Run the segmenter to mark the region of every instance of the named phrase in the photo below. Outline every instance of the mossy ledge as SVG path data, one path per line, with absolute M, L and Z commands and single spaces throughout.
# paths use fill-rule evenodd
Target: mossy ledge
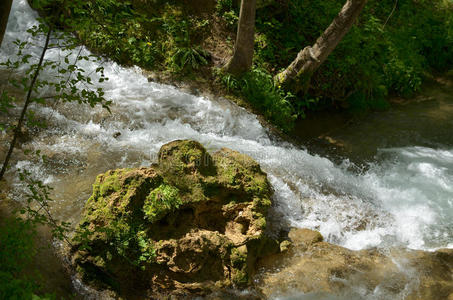
M 169 294 L 183 296 L 202 295 L 227 286 L 245 287 L 250 283 L 255 270 L 255 263 L 258 258 L 279 251 L 279 244 L 265 234 L 267 211 L 271 205 L 272 189 L 265 174 L 257 163 L 250 157 L 229 149 L 222 149 L 210 155 L 200 143 L 188 140 L 177 140 L 162 146 L 159 152 L 159 162 L 147 168 L 112 170 L 98 176 L 93 186 L 93 193 L 86 203 L 80 223 L 73 238 L 71 253 L 72 264 L 82 280 L 92 286 L 113 290 L 120 295 L 140 294 L 139 297 L 156 297 Z

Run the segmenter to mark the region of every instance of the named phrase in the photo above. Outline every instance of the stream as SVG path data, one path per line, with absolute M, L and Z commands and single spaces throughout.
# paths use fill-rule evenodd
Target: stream
M 436 86 L 425 91 L 426 97 L 421 96 L 407 105 L 398 105 L 390 111 L 373 113 L 365 119 L 349 123 L 329 134 L 329 139 L 337 142 L 318 151 L 300 134 L 302 146 L 290 144 L 274 137 L 261 125 L 256 116 L 224 99 L 211 99 L 186 94 L 171 86 L 149 82 L 139 68 L 125 68 L 108 61 L 103 63 L 108 81 L 98 85 L 104 88 L 107 98 L 113 101 L 110 115 L 105 109 L 66 103 L 55 106 L 33 106 L 39 118 L 48 120 L 48 128 L 31 131 L 33 136 L 20 147 L 39 150 L 49 158 L 46 163 L 17 155 L 7 178 L 11 185 L 10 198 L 20 201 L 24 186 L 11 175 L 16 169 L 25 169 L 54 188 L 52 196 L 52 212 L 56 218 L 77 224 L 85 202 L 89 198 L 92 184 L 98 174 L 117 168 L 147 166 L 156 161 L 159 148 L 165 143 L 178 139 L 191 139 L 199 141 L 211 152 L 226 147 L 248 154 L 261 164 L 275 190 L 273 215 L 285 226 L 315 229 L 321 232 L 327 241 L 354 250 L 399 247 L 432 251 L 441 248 L 453 248 L 453 110 L 453 87 L 448 85 Z M 16 53 L 12 40 L 18 39 L 31 39 L 25 31 L 36 23 L 37 13 L 30 9 L 26 0 L 15 0 L 0 54 L 1 60 Z M 88 73 L 99 65 L 81 60 L 82 66 Z M 54 59 L 63 54 L 57 49 L 53 49 L 46 55 Z M 36 55 L 39 47 L 26 50 Z M 0 132 L 0 139 L 5 140 L 6 134 Z M 84 48 L 82 53 L 89 54 Z

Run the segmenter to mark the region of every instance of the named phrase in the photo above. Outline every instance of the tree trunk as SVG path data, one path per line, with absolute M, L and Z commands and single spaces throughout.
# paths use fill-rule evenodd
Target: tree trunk
M 0 0 L 0 48 L 2 43 L 8 21 L 9 16 L 13 0 Z
M 256 4 L 256 0 L 242 0 L 241 4 L 237 35 L 233 55 L 232 57 L 225 67 L 226 71 L 235 75 L 239 75 L 250 70 L 251 69 L 254 50 L 254 32 L 255 24 Z
M 276 81 L 287 90 L 291 90 L 297 92 L 308 87 L 309 82 L 312 75 L 328 57 L 347 33 L 350 29 L 360 14 L 368 0 L 347 0 L 340 12 L 329 26 L 317 40 L 312 47 L 308 46 L 299 52 L 295 60 L 289 65 L 287 69 L 280 73 L 276 77 Z

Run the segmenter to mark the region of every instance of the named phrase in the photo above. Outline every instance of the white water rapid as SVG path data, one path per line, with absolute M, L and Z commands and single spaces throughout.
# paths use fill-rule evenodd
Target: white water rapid
M 92 108 L 75 104 L 61 104 L 56 107 L 33 107 L 37 114 L 49 120 L 49 128 L 36 131 L 26 146 L 49 155 L 49 163 L 45 164 L 32 160 L 23 159 L 14 162 L 13 168 L 25 168 L 54 187 L 54 210 L 58 217 L 71 221 L 77 221 L 85 200 L 89 197 L 91 185 L 96 175 L 109 169 L 149 165 L 156 160 L 156 153 L 163 144 L 176 139 L 191 139 L 199 141 L 210 151 L 226 147 L 248 154 L 259 162 L 267 173 L 275 191 L 275 210 L 282 223 L 319 230 L 328 241 L 351 249 L 382 248 L 398 246 L 416 249 L 432 250 L 442 247 L 453 247 L 453 150 L 413 147 L 381 149 L 377 158 L 365 172 L 350 172 L 350 163 L 347 159 L 340 165 L 287 143 L 274 141 L 258 121 L 256 116 L 225 100 L 198 97 L 183 93 L 173 87 L 149 82 L 139 68 L 125 68 L 111 62 L 104 62 L 105 74 L 110 80 L 100 85 L 106 90 L 106 97 L 113 101 L 111 115 L 100 107 Z M 36 23 L 37 14 L 29 8 L 26 0 L 15 0 L 0 55 L 2 61 L 16 53 L 12 40 L 29 38 L 26 30 Z M 97 68 L 96 64 L 82 61 L 82 67 L 87 71 Z M 54 49 L 47 56 L 57 59 L 60 50 Z M 17 181 L 12 196 L 21 192 Z

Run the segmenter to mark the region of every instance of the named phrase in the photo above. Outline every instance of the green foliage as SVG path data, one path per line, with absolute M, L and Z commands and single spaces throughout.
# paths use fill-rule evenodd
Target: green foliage
M 177 71 L 181 71 L 187 68 L 191 68 L 194 70 L 198 69 L 202 65 L 206 65 L 208 62 L 206 58 L 210 55 L 200 47 L 192 47 L 194 48 L 187 47 L 182 48 L 178 48 L 171 59 L 171 66 Z
M 0 98 L 0 113 L 8 117 L 12 115 L 12 109 L 22 108 L 22 113 L 18 120 L 17 124 L 0 124 L 2 130 L 13 131 L 15 138 L 22 128 L 23 123 L 29 127 L 45 127 L 45 123 L 35 117 L 34 111 L 30 108 L 30 104 L 37 106 L 56 105 L 62 102 L 74 102 L 91 106 L 100 105 L 107 109 L 110 102 L 105 99 L 103 90 L 99 88 L 95 89 L 92 79 L 78 64 L 82 59 L 96 64 L 99 60 L 93 56 L 83 56 L 81 47 L 77 55 L 73 52 L 78 44 L 71 31 L 67 31 L 63 29 L 74 29 L 73 24 L 67 23 L 63 17 L 62 7 L 46 0 L 34 0 L 33 4 L 44 12 L 44 17 L 39 18 L 40 24 L 29 29 L 31 37 L 28 41 L 16 40 L 14 43 L 18 48 L 16 55 L 6 58 L 0 62 L 0 67 L 9 75 Z M 43 225 L 49 228 L 54 238 L 67 241 L 67 233 L 70 227 L 69 223 L 59 221 L 53 218 L 50 210 L 51 194 L 52 188 L 46 185 L 40 180 L 33 177 L 29 171 L 19 169 L 16 173 L 25 189 L 23 196 L 23 207 L 18 211 L 22 218 L 4 219 L 0 227 L 0 299 L 54 299 L 53 295 L 41 297 L 34 294 L 39 287 L 33 279 L 26 277 L 23 273 L 30 273 L 27 269 L 36 253 L 33 241 L 36 237 L 35 229 L 37 225 Z M 60 59 L 54 60 L 45 55 L 50 48 L 58 49 Z M 26 48 L 35 48 L 41 47 L 39 57 L 24 53 Z M 99 83 L 109 79 L 103 75 L 103 69 L 100 65 L 96 70 Z M 25 155 L 34 155 L 45 161 L 45 157 L 40 152 L 23 149 Z M 26 95 L 24 101 L 20 101 L 8 93 L 20 90 L 19 94 Z M 46 35 L 46 43 L 42 46 L 39 38 Z M 7 169 L 9 156 L 2 165 Z M 49 79 L 43 78 L 42 73 L 50 74 Z M 16 145 L 11 141 L 11 150 Z M 82 3 L 74 0 L 73 5 Z M 57 27 L 62 30 L 53 30 Z
M 99 267 L 104 267 L 108 264 L 110 264 L 113 257 L 120 257 L 133 266 L 144 270 L 147 264 L 153 262 L 156 256 L 154 244 L 154 241 L 148 238 L 146 234 L 146 227 L 143 222 L 139 224 L 130 221 L 129 216 L 124 217 L 112 220 L 108 220 L 108 226 L 92 228 L 88 228 L 82 224 L 77 230 L 72 241 L 76 243 L 79 250 L 94 251 L 99 252 L 97 257 L 94 263 Z M 103 246 L 102 251 L 92 249 L 97 245 L 99 246 L 100 239 L 107 243 Z
M 269 73 L 262 69 L 254 69 L 239 78 L 235 78 L 232 74 L 219 74 L 220 78 L 227 89 L 237 93 L 246 99 L 268 119 L 285 131 L 289 131 L 293 128 L 295 120 L 297 116 L 292 104 L 294 97 L 291 93 L 285 92 L 275 85 L 273 78 Z
M 278 97 L 267 82 L 258 89 L 264 93 L 243 91 L 253 98 L 274 99 L 285 99 L 292 104 L 300 117 L 308 110 L 330 106 L 369 109 L 375 107 L 384 108 L 387 95 L 410 96 L 420 88 L 425 73 L 434 70 L 445 71 L 453 67 L 453 9 L 451 1 L 439 0 L 369 0 L 364 10 L 356 24 L 313 77 L 307 95 L 297 95 L 293 98 Z M 208 53 L 202 49 L 205 37 L 212 34 L 213 24 L 189 12 L 191 4 L 181 1 L 152 0 L 142 1 L 137 0 L 125 1 L 101 0 L 70 9 L 72 22 L 76 24 L 79 36 L 90 48 L 124 64 L 135 64 L 150 69 L 164 70 L 187 75 L 209 63 Z M 257 10 L 255 54 L 254 67 L 273 75 L 287 67 L 301 49 L 308 45 L 312 45 L 339 12 L 344 2 L 335 0 L 320 1 L 310 0 L 294 0 L 290 1 L 273 1 Z M 231 0 L 217 0 L 215 12 L 231 32 L 235 32 L 238 18 L 237 5 Z M 267 117 L 274 122 L 278 114 L 272 113 L 269 104 L 259 104 L 259 100 L 253 99 L 254 105 L 267 112 Z M 229 78 L 223 78 L 229 90 L 242 91 L 244 85 Z M 278 101 L 275 111 L 287 111 L 285 101 Z M 257 85 L 252 78 L 247 78 L 250 86 Z M 46 0 L 58 4 L 64 0 Z M 276 121 L 280 127 L 283 121 Z
M 238 12 L 234 10 L 233 4 L 233 0 L 218 0 L 216 6 L 216 11 L 217 15 L 223 18 L 226 22 L 230 29 L 234 30 L 238 22 Z
M 263 70 L 255 69 L 243 75 L 240 81 L 240 86 L 241 92 L 246 98 L 249 101 L 261 111 L 265 117 L 273 121 L 278 126 L 284 130 L 288 130 L 292 129 L 293 123 L 296 117 L 294 110 L 290 103 L 292 96 L 290 93 L 286 93 L 277 87 L 275 85 L 272 76 Z
M 51 44 L 48 47 L 60 47 L 60 51 L 64 57 L 63 61 L 47 59 L 41 66 L 31 55 L 24 53 L 24 48 L 31 47 L 33 42 L 24 42 L 19 40 L 13 41 L 17 48 L 16 58 L 8 58 L 4 61 L 0 61 L 0 65 L 9 75 L 8 79 L 0 98 L 0 112 L 7 115 L 11 114 L 12 110 L 19 107 L 23 104 L 14 97 L 8 91 L 16 89 L 22 90 L 25 94 L 31 89 L 32 93 L 30 99 L 30 103 L 35 103 L 39 105 L 47 105 L 52 103 L 65 102 L 76 102 L 82 104 L 87 104 L 91 106 L 100 105 L 107 109 L 111 102 L 106 100 L 102 88 L 94 89 L 94 84 L 91 78 L 78 64 L 81 60 L 90 61 L 94 63 L 99 63 L 99 59 L 94 56 L 83 56 L 80 49 L 78 56 L 71 57 L 75 44 L 72 43 L 75 39 L 70 39 L 66 33 L 57 31 L 56 35 L 65 40 Z M 46 127 L 36 118 L 34 111 L 28 107 L 26 118 L 28 126 Z M 50 28 L 43 24 L 31 27 L 28 31 L 33 37 L 37 37 L 48 32 Z M 32 86 L 33 78 L 36 72 L 52 74 L 52 80 L 38 78 Z M 102 67 L 95 69 L 99 76 L 98 81 L 101 82 L 108 80 L 104 75 Z M 13 131 L 14 127 L 6 124 L 0 124 L 0 128 Z M 41 90 L 46 90 L 46 95 L 41 94 Z
M 128 65 L 133 64 L 150 69 L 160 69 L 175 72 L 182 72 L 191 71 L 207 64 L 209 57 L 208 53 L 197 44 L 200 36 L 206 34 L 209 21 L 187 15 L 182 13 L 184 8 L 180 5 L 159 2 L 153 5 L 147 5 L 140 1 L 122 1 L 100 0 L 93 2 L 89 1 L 82 5 L 76 5 L 67 1 L 61 3 L 67 10 L 71 11 L 69 24 L 77 33 L 80 40 L 95 52 L 100 53 L 120 63 Z M 62 0 L 48 0 L 53 5 L 58 5 Z
M 443 0 L 426 1 L 402 0 L 398 1 L 395 11 L 391 14 L 395 4 L 395 0 L 369 0 L 357 23 L 314 75 L 307 96 L 298 99 L 303 102 L 302 107 L 306 106 L 306 98 L 318 99 L 319 105 L 329 103 L 334 106 L 367 109 L 386 108 L 385 98 L 390 94 L 394 94 L 407 97 L 419 90 L 425 73 L 432 69 L 442 71 L 453 67 L 453 5 Z M 274 74 L 288 66 L 304 46 L 312 45 L 331 22 L 345 1 L 334 1 L 295 0 L 288 2 L 288 7 L 283 9 L 277 4 L 259 10 L 257 14 L 257 36 L 255 50 L 255 64 Z
M 0 218 L 0 299 L 20 300 L 25 299 L 43 299 L 55 299 L 54 295 L 37 296 L 36 293 L 40 290 L 39 279 L 39 274 L 30 272 L 29 270 L 37 252 L 36 246 L 34 241 L 36 237 L 36 224 L 34 219 L 25 219 L 14 216 L 9 217 Z
M 239 18 L 237 13 L 235 11 L 231 10 L 226 12 L 225 12 L 222 17 L 226 22 L 228 26 L 232 29 L 235 29 L 238 23 Z
M 103 90 L 99 88 L 95 89 L 91 77 L 77 64 L 82 60 L 90 61 L 95 63 L 100 60 L 92 56 L 82 56 L 82 47 L 76 55 L 72 55 L 76 45 L 76 41 L 69 32 L 52 30 L 55 16 L 40 18 L 41 23 L 28 30 L 32 38 L 26 42 L 17 40 L 13 43 L 17 46 L 16 56 L 6 58 L 0 65 L 9 75 L 0 99 L 0 112 L 8 116 L 12 114 L 12 109 L 22 107 L 24 115 L 19 118 L 18 125 L 6 124 L 0 124 L 1 127 L 7 130 L 13 130 L 15 135 L 21 129 L 22 121 L 26 121 L 27 127 L 45 127 L 45 123 L 36 118 L 34 112 L 28 104 L 44 105 L 55 105 L 61 102 L 76 102 L 80 104 L 87 104 L 91 106 L 100 105 L 107 109 L 110 102 L 105 99 Z M 50 213 L 49 205 L 51 188 L 39 180 L 32 177 L 30 172 L 23 170 L 18 170 L 17 174 L 20 180 L 29 191 L 23 195 L 27 203 L 20 212 L 35 224 L 49 225 L 55 238 L 63 240 L 69 227 L 68 223 L 56 221 Z M 42 60 L 37 61 L 35 57 L 24 53 L 25 48 L 34 47 L 33 43 L 38 44 L 37 38 L 43 35 L 48 37 L 48 42 L 51 32 L 58 38 L 53 42 L 45 45 L 41 51 Z M 58 48 L 63 59 L 52 60 L 45 55 L 50 47 Z M 8 91 L 18 89 L 27 96 L 24 102 L 20 102 L 14 97 L 9 95 Z M 104 76 L 103 67 L 98 67 L 95 72 L 99 74 L 98 81 L 102 82 L 109 79 Z M 45 161 L 45 156 L 41 156 L 39 151 L 33 152 L 24 148 L 24 155 L 34 154 Z M 35 1 L 36 6 L 49 5 L 47 1 Z M 40 75 L 45 72 L 52 75 L 50 79 L 43 79 Z M 8 162 L 6 159 L 3 165 L 8 166 Z M 59 18 L 60 24 L 64 21 Z M 16 146 L 12 143 L 12 147 Z
M 118 62 L 130 64 L 136 64 L 144 66 L 153 66 L 156 61 L 159 48 L 153 41 L 153 37 L 145 30 L 144 25 L 148 21 L 146 17 L 133 9 L 131 2 L 125 1 L 98 0 L 100 1 L 88 1 L 83 5 L 74 6 L 66 1 L 64 5 L 72 12 L 70 21 L 75 25 L 75 30 L 78 34 L 79 38 L 90 48 L 97 52 L 99 52 Z M 52 2 L 58 2 L 58 0 Z
M 146 265 L 154 261 L 156 255 L 154 245 L 154 241 L 148 238 L 145 231 L 143 229 L 143 224 L 132 224 L 132 226 L 128 225 L 124 219 L 119 221 L 113 221 L 110 227 L 105 230 L 110 240 L 111 241 L 109 246 L 110 250 L 124 259 L 131 264 L 144 270 Z M 105 258 L 100 259 L 99 263 L 104 264 L 106 260 L 111 260 L 112 254 L 108 251 Z M 104 230 L 99 229 L 98 232 L 103 232 Z
M 33 292 L 37 287 L 36 283 L 31 279 L 23 275 L 23 273 L 31 263 L 36 253 L 33 240 L 34 234 L 34 226 L 32 222 L 10 217 L 1 219 L 0 228 L 0 299 L 31 299 Z
M 200 66 L 208 64 L 209 53 L 199 46 L 192 44 L 191 31 L 191 27 L 203 31 L 209 23 L 200 21 L 184 19 L 179 16 L 176 13 L 172 14 L 168 13 L 163 15 L 159 20 L 167 35 L 166 39 L 163 44 L 163 48 L 167 54 L 165 56 L 165 63 L 169 69 L 175 72 L 181 72 L 199 69 Z
M 233 0 L 218 0 L 216 6 L 216 11 L 219 16 L 221 16 L 225 13 L 231 11 L 233 8 Z
M 137 241 L 140 251 L 139 250 L 140 253 L 138 257 L 138 264 L 143 271 L 146 268 L 144 264 L 146 264 L 154 261 L 156 257 L 156 250 L 154 246 L 154 241 L 150 240 L 147 235 L 145 231 L 139 231 L 136 236 Z
M 150 193 L 146 199 L 143 208 L 145 214 L 145 218 L 152 222 L 156 221 L 169 212 L 177 208 L 183 203 L 179 195 L 179 190 L 174 186 L 163 183 L 158 187 L 150 192 Z
M 166 12 L 159 18 L 154 19 L 160 24 L 164 34 L 159 37 L 163 51 L 162 55 L 165 62 L 165 66 L 171 71 L 176 72 L 184 72 L 199 69 L 202 65 L 208 65 L 209 53 L 200 46 L 193 42 L 200 36 L 205 35 L 209 22 L 206 20 L 197 19 L 182 15 L 178 9 L 170 8 L 168 5 Z

